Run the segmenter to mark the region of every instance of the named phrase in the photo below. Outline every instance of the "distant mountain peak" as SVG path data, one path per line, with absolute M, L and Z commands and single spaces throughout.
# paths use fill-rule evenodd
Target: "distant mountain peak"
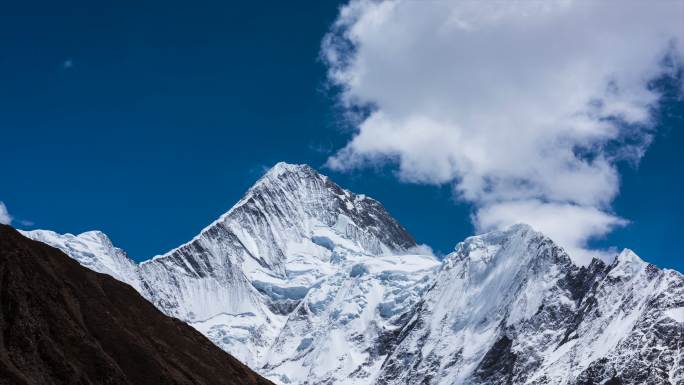
M 466 259 L 472 263 L 493 264 L 500 263 L 502 258 L 506 257 L 511 253 L 500 253 L 501 250 L 509 250 L 514 247 L 525 247 L 534 240 L 536 245 L 553 245 L 553 242 L 543 234 L 535 230 L 530 226 L 526 224 L 517 224 L 503 230 L 497 230 L 467 238 L 463 241 L 457 244 L 453 252 L 446 257 L 447 260 L 451 259 L 455 263 Z M 520 259 L 516 262 L 521 265 L 529 261 Z M 520 254 L 524 254 L 523 249 Z
M 648 263 L 644 261 L 635 253 L 629 249 L 625 249 L 621 252 L 620 252 L 611 265 L 610 276 L 616 278 L 621 277 L 626 278 L 630 278 L 634 277 L 648 265 Z
M 632 264 L 636 264 L 638 265 L 646 263 L 633 251 L 630 249 L 626 248 L 621 251 L 616 258 L 617 264 L 625 264 L 623 263 Z

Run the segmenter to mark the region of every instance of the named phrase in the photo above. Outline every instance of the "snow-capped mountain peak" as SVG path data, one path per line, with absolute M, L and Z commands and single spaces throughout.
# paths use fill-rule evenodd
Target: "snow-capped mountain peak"
M 385 362 L 378 377 L 378 384 L 555 384 L 684 384 L 683 355 L 684 331 L 669 314 L 679 310 L 684 302 L 684 280 L 680 275 L 661 270 L 645 262 L 630 250 L 623 251 L 610 266 L 596 259 L 588 268 L 574 265 L 567 254 L 546 237 L 527 226 L 515 226 L 505 231 L 498 231 L 466 239 L 446 258 L 433 286 L 424 295 L 410 322 L 404 327 L 400 342 Z
M 648 264 L 641 259 L 636 253 L 629 249 L 625 249 L 621 252 L 620 252 L 613 262 L 611 270 L 609 274 L 613 277 L 625 276 L 626 277 L 632 277 L 645 268 Z
M 363 195 L 357 195 L 338 186 L 328 178 L 307 165 L 297 165 L 280 162 L 264 174 L 233 207 L 211 224 L 203 229 L 200 234 L 184 245 L 154 259 L 170 255 L 198 240 L 202 235 L 236 227 L 236 236 L 253 257 L 260 257 L 259 264 L 266 265 L 273 271 L 283 274 L 283 253 L 286 248 L 307 238 L 326 249 L 332 245 L 328 236 L 330 232 L 345 240 L 336 246 L 345 246 L 356 251 L 378 255 L 404 252 L 417 245 L 415 240 L 396 220 L 389 215 L 380 203 Z M 254 243 L 254 236 L 267 240 L 268 245 Z M 243 233 L 246 226 L 259 235 Z
M 84 235 L 83 239 L 92 239 L 94 243 L 79 253 L 67 240 L 53 241 L 55 234 L 46 237 L 39 231 L 25 233 L 29 237 L 48 240 L 92 269 L 112 275 L 134 285 L 148 299 L 164 312 L 189 322 L 220 345 L 254 368 L 264 362 L 265 356 L 290 314 L 313 287 L 319 287 L 329 277 L 352 267 L 348 264 L 361 258 L 403 254 L 416 245 L 412 236 L 375 200 L 343 189 L 309 166 L 278 163 L 255 183 L 235 205 L 188 242 L 170 251 L 127 269 L 125 274 L 110 269 L 108 261 L 119 257 L 118 249 L 112 249 L 108 240 L 95 233 Z M 93 255 L 100 263 L 91 262 L 81 254 Z M 96 248 L 98 238 L 102 247 Z
M 263 176 L 249 189 L 251 190 L 256 189 L 269 181 L 276 182 L 282 177 L 316 178 L 327 178 L 319 173 L 308 165 L 306 164 L 292 164 L 284 162 L 278 162 L 278 163 L 265 172 Z

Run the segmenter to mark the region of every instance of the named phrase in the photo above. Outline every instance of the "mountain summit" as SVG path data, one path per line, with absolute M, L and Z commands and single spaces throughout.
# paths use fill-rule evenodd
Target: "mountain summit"
M 131 261 L 105 237 L 90 232 L 76 236 L 37 230 L 23 234 L 62 249 L 84 265 L 127 282 L 164 313 L 182 319 L 260 373 L 280 384 L 369 384 L 405 385 L 422 384 L 684 384 L 684 277 L 676 271 L 659 269 L 625 249 L 610 266 L 596 259 L 587 267 L 576 266 L 565 252 L 549 238 L 525 225 L 472 237 L 458 244 L 454 252 L 439 261 L 430 255 L 410 254 L 418 249 L 412 236 L 375 200 L 343 189 L 308 166 L 279 163 L 256 182 L 236 205 L 184 245 L 138 265 Z

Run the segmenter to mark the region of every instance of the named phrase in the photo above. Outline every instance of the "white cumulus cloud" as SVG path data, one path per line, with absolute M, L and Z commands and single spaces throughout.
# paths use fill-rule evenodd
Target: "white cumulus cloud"
M 347 145 L 327 160 L 330 167 L 341 170 L 388 162 L 398 165 L 397 175 L 406 182 L 438 184 L 452 183 L 457 196 L 475 206 L 473 221 L 480 232 L 517 222 L 527 222 L 551 236 L 568 249 L 579 263 L 586 263 L 592 252 L 585 249 L 588 241 L 627 223 L 611 211 L 611 203 L 620 190 L 616 162 L 638 161 L 651 141 L 654 110 L 661 96 L 651 82 L 679 68 L 684 37 L 684 2 L 680 0 L 648 1 L 470 1 L 353 0 L 340 9 L 339 17 L 322 43 L 322 55 L 329 68 L 329 80 L 341 88 L 340 101 L 350 112 L 367 110 L 355 120 L 357 131 Z
M 11 215 L 10 215 L 4 202 L 0 201 L 0 224 L 11 224 L 11 223 L 13 219 Z

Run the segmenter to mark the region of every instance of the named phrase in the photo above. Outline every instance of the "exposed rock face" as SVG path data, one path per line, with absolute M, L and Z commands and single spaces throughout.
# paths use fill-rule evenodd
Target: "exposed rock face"
M 24 237 L 8 226 L 0 225 L 0 371 L 0 384 L 136 384 L 241 384 L 266 385 L 270 383 L 217 347 L 195 330 L 179 320 L 164 315 L 129 286 L 107 275 L 94 272 L 81 266 L 59 250 Z
M 679 272 L 657 269 L 626 249 L 610 266 L 596 259 L 587 267 L 576 266 L 565 252 L 546 237 L 525 225 L 468 238 L 440 262 L 430 255 L 414 255 L 416 242 L 375 200 L 348 192 L 307 166 L 280 163 L 259 180 L 234 207 L 185 245 L 136 266 L 104 236 L 101 246 L 83 241 L 91 232 L 74 237 L 39 231 L 25 233 L 60 248 L 88 267 L 108 273 L 132 285 L 161 310 L 188 322 L 218 345 L 272 380 L 284 384 L 570 384 L 684 384 L 684 279 Z

